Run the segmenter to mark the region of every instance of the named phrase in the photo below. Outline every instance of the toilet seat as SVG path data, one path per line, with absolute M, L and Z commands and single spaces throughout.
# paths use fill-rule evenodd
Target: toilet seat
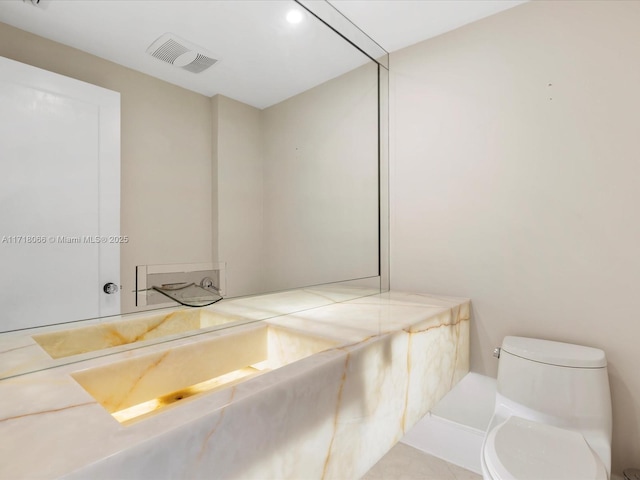
M 483 454 L 487 468 L 493 479 L 500 480 L 567 480 L 571 479 L 582 480 L 606 480 L 608 476 L 604 465 L 580 433 L 532 421 L 516 416 L 511 416 L 488 433 L 485 443 Z

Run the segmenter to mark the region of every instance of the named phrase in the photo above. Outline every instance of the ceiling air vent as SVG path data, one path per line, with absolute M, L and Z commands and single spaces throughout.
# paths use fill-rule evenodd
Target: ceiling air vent
M 193 73 L 199 73 L 210 67 L 217 62 L 206 50 L 187 41 L 178 37 L 171 33 L 166 33 L 160 37 L 150 45 L 146 51 L 149 54 L 163 61 Z

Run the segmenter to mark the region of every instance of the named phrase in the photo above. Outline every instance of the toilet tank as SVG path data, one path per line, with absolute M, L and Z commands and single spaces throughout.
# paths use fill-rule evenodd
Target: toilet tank
M 504 339 L 500 354 L 497 382 L 497 393 L 508 400 L 540 414 L 557 426 L 604 431 L 611 435 L 611 401 L 606 358 L 603 350 L 570 344 L 530 338 L 508 336 Z

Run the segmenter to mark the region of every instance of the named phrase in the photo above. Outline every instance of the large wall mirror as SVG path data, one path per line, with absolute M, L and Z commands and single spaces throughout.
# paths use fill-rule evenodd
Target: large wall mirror
M 6 0 L 0 6 L 0 56 L 8 60 L 0 68 L 16 62 L 119 93 L 118 174 L 111 187 L 101 183 L 110 176 L 93 156 L 91 124 L 106 125 L 78 101 L 70 128 L 53 109 L 67 101 L 34 94 L 30 109 L 19 104 L 23 91 L 4 78 L 2 106 L 26 111 L 22 121 L 11 113 L 0 117 L 3 132 L 1 218 L 0 331 L 13 335 L 30 328 L 81 322 L 86 320 L 178 305 L 148 290 L 147 280 L 153 271 L 165 274 L 160 281 L 170 283 L 172 269 L 181 274 L 213 270 L 217 289 L 230 298 L 340 282 L 360 282 L 368 288 L 388 289 L 387 260 L 386 165 L 387 73 L 383 51 L 340 15 L 331 4 L 323 1 L 194 1 Z M 75 132 L 74 148 L 85 141 L 85 151 L 74 165 L 71 154 L 54 142 L 60 135 L 43 123 L 35 101 L 45 101 L 57 129 Z M 25 161 L 24 152 L 34 147 L 46 158 L 46 167 Z M 82 218 L 81 226 L 65 230 L 64 221 L 71 216 Z M 96 195 L 95 206 L 73 189 Z M 115 208 L 120 218 L 115 222 L 102 212 Z M 104 290 L 111 281 L 117 288 L 115 295 Z M 104 192 L 116 193 L 112 204 Z

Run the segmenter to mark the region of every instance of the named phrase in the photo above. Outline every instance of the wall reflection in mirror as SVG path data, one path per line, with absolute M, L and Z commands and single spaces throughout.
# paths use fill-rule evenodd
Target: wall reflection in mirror
M 0 261 L 1 331 L 5 332 L 176 305 L 166 297 L 159 301 L 140 272 L 178 273 L 162 280 L 162 286 L 183 282 L 201 285 L 188 274 L 207 271 L 208 285 L 228 298 L 368 278 L 367 288 L 380 285 L 379 64 L 294 1 L 138 1 L 120 2 L 43 0 L 37 7 L 28 2 L 4 2 L 0 9 L 0 55 L 8 61 L 1 66 L 7 73 L 18 62 L 118 93 L 119 114 L 113 131 L 106 131 L 100 107 L 46 89 L 36 91 L 18 65 L 16 74 L 1 80 L 0 149 L 4 170 L 0 185 Z M 68 350 L 51 345 L 56 336 L 40 337 L 41 344 L 60 353 Z M 97 146 L 115 138 L 118 145 L 103 156 Z

